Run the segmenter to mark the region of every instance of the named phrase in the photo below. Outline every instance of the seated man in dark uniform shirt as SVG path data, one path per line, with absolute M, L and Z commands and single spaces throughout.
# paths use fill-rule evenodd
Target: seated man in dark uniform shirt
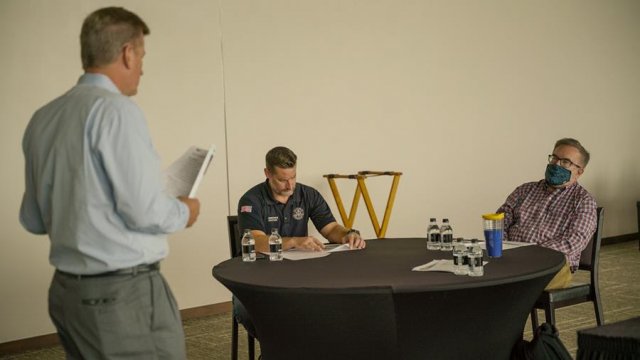
M 250 229 L 255 241 L 255 249 L 259 252 L 269 252 L 268 236 L 273 228 L 277 229 L 283 240 L 282 245 L 283 250 L 294 248 L 321 251 L 325 247 L 319 239 L 308 235 L 308 222 L 310 218 L 318 231 L 332 243 L 348 243 L 351 248 L 360 249 L 365 248 L 366 244 L 357 230 L 345 228 L 337 223 L 330 210 L 329 206 L 318 191 L 308 186 L 296 182 L 296 166 L 297 156 L 289 149 L 285 147 L 275 147 L 266 154 L 266 167 L 263 171 L 267 177 L 266 181 L 255 186 L 246 192 L 241 198 L 238 205 L 238 214 L 239 226 L 241 230 Z M 252 336 L 256 336 L 255 330 L 243 305 L 234 297 L 233 301 L 234 315 Z
M 241 198 L 238 205 L 238 216 L 240 229 L 250 229 L 255 240 L 256 251 L 267 252 L 269 248 L 268 243 L 268 236 L 275 227 L 283 238 L 282 249 L 298 248 L 319 251 L 324 248 L 323 242 L 312 236 L 308 236 L 308 219 L 312 221 L 319 232 L 332 243 L 348 243 L 351 248 L 363 249 L 366 245 L 356 230 L 348 229 L 337 223 L 330 210 L 329 206 L 318 191 L 308 186 L 296 182 L 296 164 L 297 156 L 289 149 L 285 147 L 275 147 L 266 154 L 266 167 L 263 171 L 267 177 L 266 181 L 255 186 L 245 193 Z

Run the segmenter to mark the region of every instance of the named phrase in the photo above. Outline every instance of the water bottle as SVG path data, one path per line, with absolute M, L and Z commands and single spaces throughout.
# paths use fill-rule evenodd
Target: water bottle
M 270 252 L 269 259 L 271 261 L 283 261 L 282 250 L 282 239 L 278 232 L 278 230 L 274 228 L 272 230 L 268 240 L 269 244 L 269 254 Z
M 483 259 L 483 253 L 482 249 L 478 243 L 477 239 L 472 239 L 472 243 L 471 248 L 468 255 L 469 261 L 469 276 L 484 276 Z
M 454 274 L 459 275 L 468 275 L 469 271 L 468 262 L 468 255 L 466 245 L 461 237 L 454 242 L 453 249 Z
M 440 229 L 440 242 L 441 240 L 440 250 L 445 251 L 451 251 L 453 248 L 453 231 L 448 219 L 444 217 L 443 223 Z
M 436 250 L 440 249 L 440 231 L 435 218 L 430 218 L 430 222 L 427 229 L 427 250 Z
M 242 238 L 241 242 L 242 248 L 242 260 L 245 262 L 251 262 L 256 261 L 255 241 L 249 229 L 245 229 Z

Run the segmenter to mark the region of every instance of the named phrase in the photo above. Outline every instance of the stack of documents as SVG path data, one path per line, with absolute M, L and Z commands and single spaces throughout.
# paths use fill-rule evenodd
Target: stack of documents
M 190 198 L 194 198 L 207 169 L 213 158 L 216 146 L 212 144 L 208 150 L 203 149 L 192 146 L 179 158 L 170 165 L 164 172 L 165 184 L 167 193 L 173 196 L 187 196 Z
M 317 258 L 324 257 L 329 255 L 333 252 L 348 251 L 353 249 L 349 249 L 349 244 L 325 244 L 325 251 L 312 251 L 297 249 L 293 249 L 287 250 L 282 252 L 284 258 L 290 260 L 301 260 Z

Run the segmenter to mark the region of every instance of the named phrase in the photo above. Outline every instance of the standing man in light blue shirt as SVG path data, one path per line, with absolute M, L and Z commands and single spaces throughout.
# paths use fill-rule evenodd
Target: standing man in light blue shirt
M 198 199 L 175 198 L 165 193 L 158 156 L 153 146 L 143 113 L 129 97 L 137 93 L 145 53 L 144 38 L 150 30 L 141 18 L 123 8 L 111 7 L 97 10 L 85 18 L 80 35 L 82 63 L 85 73 L 71 90 L 36 111 L 26 129 L 23 140 L 25 163 L 25 191 L 20 212 L 20 220 L 25 229 L 36 234 L 48 234 L 51 244 L 49 260 L 56 269 L 49 291 L 49 312 L 68 357 L 74 359 L 185 359 L 186 355 L 183 331 L 178 307 L 167 283 L 159 271 L 159 262 L 169 253 L 166 235 L 193 225 L 201 211 Z

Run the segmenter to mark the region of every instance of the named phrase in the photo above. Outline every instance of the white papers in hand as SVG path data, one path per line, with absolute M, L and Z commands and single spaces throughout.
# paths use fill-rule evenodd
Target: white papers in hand
M 191 198 L 195 197 L 197 191 L 207 169 L 212 160 L 215 150 L 215 145 L 211 145 L 208 150 L 203 149 L 192 146 L 179 158 L 170 165 L 164 172 L 165 178 L 166 192 L 173 196 L 187 196 Z

